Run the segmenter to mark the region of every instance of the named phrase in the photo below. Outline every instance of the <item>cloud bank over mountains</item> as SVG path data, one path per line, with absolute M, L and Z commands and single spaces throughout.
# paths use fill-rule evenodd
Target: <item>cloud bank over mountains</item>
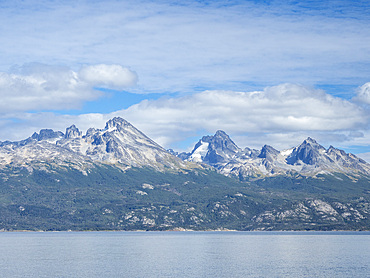
M 326 142 L 360 141 L 365 137 L 370 121 L 369 110 L 353 102 L 327 94 L 324 91 L 293 84 L 283 84 L 266 88 L 262 91 L 245 92 L 223 91 L 216 90 L 212 91 L 206 91 L 189 96 L 174 98 L 166 98 L 150 101 L 144 101 L 129 108 L 115 113 L 135 123 L 140 128 L 150 134 L 155 138 L 161 134 L 165 133 L 167 137 L 160 140 L 162 144 L 169 145 L 184 136 L 203 130 L 212 133 L 219 129 L 225 130 L 241 141 L 240 145 L 259 146 L 261 141 L 283 148 L 297 141 L 297 135 L 300 140 L 310 135 Z
M 191 141 L 182 142 L 184 138 L 190 140 L 205 134 L 211 134 L 220 128 L 233 136 L 239 145 L 260 148 L 261 142 L 273 145 L 281 149 L 294 145 L 309 135 L 324 143 L 332 143 L 341 146 L 366 145 L 370 137 L 368 130 L 370 119 L 368 102 L 369 83 L 363 84 L 353 101 L 333 96 L 324 91 L 300 85 L 287 83 L 264 88 L 264 90 L 247 92 L 216 90 L 210 90 L 183 96 L 168 96 L 153 100 L 148 99 L 124 109 L 105 114 L 100 113 L 73 115 L 58 114 L 58 110 L 83 105 L 84 102 L 101 97 L 105 93 L 93 87 L 97 86 L 108 88 L 123 89 L 136 84 L 138 78 L 135 72 L 118 65 L 97 65 L 85 66 L 76 72 L 67 68 L 33 64 L 16 69 L 13 74 L 1 73 L 0 91 L 4 97 L 1 106 L 0 126 L 3 131 L 1 140 L 19 140 L 27 137 L 35 130 L 47 127 L 62 131 L 71 124 L 76 124 L 81 130 L 93 126 L 101 128 L 107 120 L 115 116 L 120 116 L 131 122 L 146 134 L 165 147 L 183 149 L 192 145 Z M 30 112 L 30 110 L 43 110 L 47 109 L 51 112 Z

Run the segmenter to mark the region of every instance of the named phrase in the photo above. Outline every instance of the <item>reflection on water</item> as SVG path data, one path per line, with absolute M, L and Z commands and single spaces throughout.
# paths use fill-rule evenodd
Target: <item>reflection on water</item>
M 366 232 L 211 232 L 51 232 L 44 233 L 29 232 L 0 233 L 0 263 L 1 277 L 144 277 L 338 277 L 370 277 L 370 233 Z

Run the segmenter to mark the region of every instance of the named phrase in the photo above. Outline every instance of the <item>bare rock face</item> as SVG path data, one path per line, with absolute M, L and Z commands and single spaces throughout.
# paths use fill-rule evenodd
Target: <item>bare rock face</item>
M 50 139 L 61 138 L 63 135 L 63 133 L 59 131 L 55 132 L 51 129 L 43 129 L 39 131 L 41 132 L 40 133 L 36 133 L 36 131 L 31 137 L 31 139 L 33 139 L 37 141 L 40 141 Z
M 69 139 L 71 139 L 78 138 L 82 136 L 82 132 L 80 132 L 78 128 L 74 125 L 73 125 L 68 128 L 67 128 L 65 133 L 64 138 Z
M 286 158 L 287 163 L 291 165 L 294 165 L 301 162 L 305 164 L 312 165 L 324 163 L 328 163 L 333 162 L 331 159 L 326 156 L 323 155 L 326 151 L 324 147 L 318 144 L 315 140 L 311 138 L 307 138 L 301 145 L 293 149 L 292 153 Z
M 266 159 L 266 160 L 271 162 L 276 159 L 280 152 L 272 147 L 268 145 L 264 145 L 261 150 L 259 156 L 258 154 L 258 158 L 261 158 Z

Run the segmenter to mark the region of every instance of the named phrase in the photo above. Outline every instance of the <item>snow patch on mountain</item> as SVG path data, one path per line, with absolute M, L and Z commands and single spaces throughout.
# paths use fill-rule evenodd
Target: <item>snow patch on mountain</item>
M 209 143 L 207 142 L 200 141 L 200 145 L 194 150 L 190 156 L 189 155 L 188 161 L 199 162 L 197 163 L 203 162 L 204 157 L 207 155 Z

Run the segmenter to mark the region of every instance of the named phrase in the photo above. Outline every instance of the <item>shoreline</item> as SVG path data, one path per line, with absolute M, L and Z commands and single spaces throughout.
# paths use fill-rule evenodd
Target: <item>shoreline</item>
M 227 229 L 203 230 L 181 229 L 161 230 L 7 230 L 1 229 L 0 234 L 3 233 L 75 233 L 106 232 L 116 232 L 139 233 L 184 233 L 182 232 L 191 233 L 205 233 L 210 232 L 210 233 L 214 232 L 215 233 L 219 232 L 226 233 L 366 233 L 370 233 L 370 230 L 231 230 Z

